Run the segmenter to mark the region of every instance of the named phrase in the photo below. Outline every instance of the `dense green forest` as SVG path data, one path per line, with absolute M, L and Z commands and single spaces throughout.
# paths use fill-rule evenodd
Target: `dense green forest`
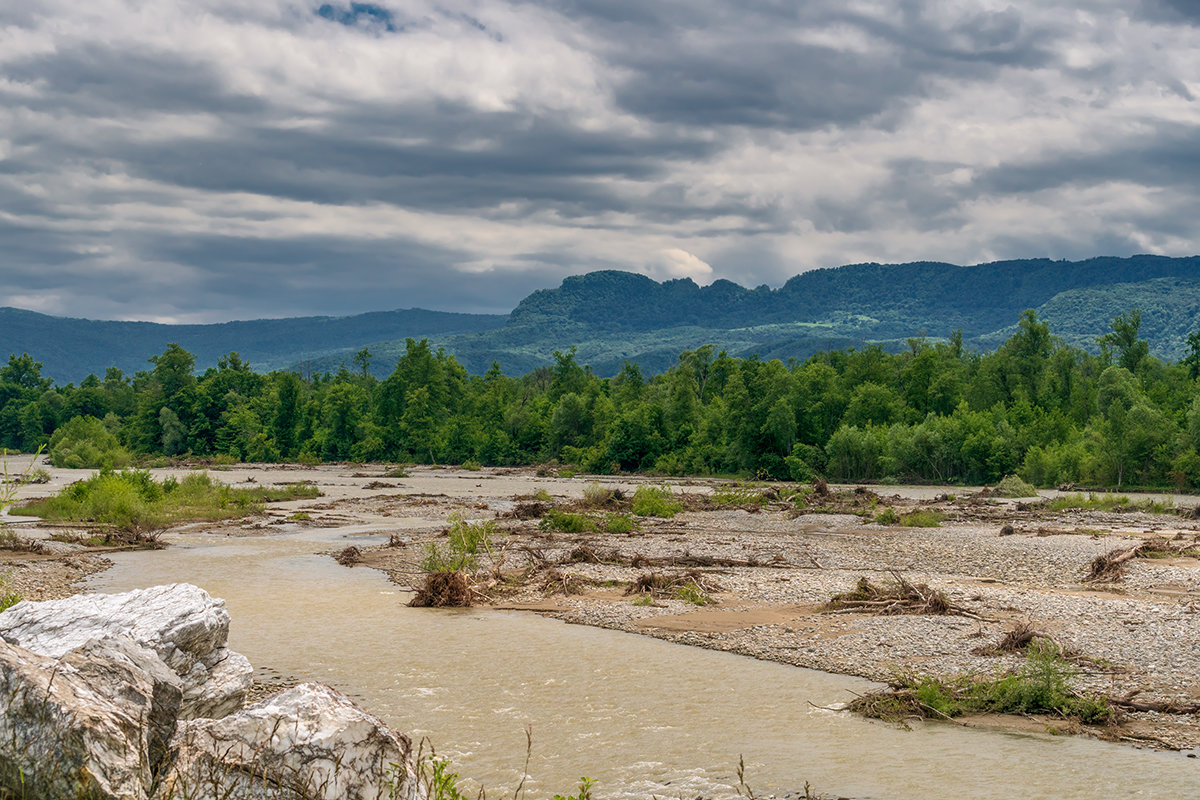
M 644 470 L 668 474 L 729 474 L 799 480 L 908 480 L 989 484 L 1012 472 L 1042 486 L 1074 481 L 1094 486 L 1200 487 L 1200 332 L 1189 337 L 1189 355 L 1174 364 L 1154 358 L 1140 332 L 1140 312 L 1117 315 L 1097 337 L 1098 355 L 1065 344 L 1031 311 L 1024 312 L 1009 339 L 988 354 L 963 347 L 961 334 L 940 343 L 914 338 L 900 354 L 874 346 L 827 351 L 793 362 L 732 357 L 710 345 L 683 352 L 669 370 L 649 378 L 630 362 L 615 377 L 601 378 L 577 361 L 575 349 L 556 352 L 553 364 L 515 378 L 496 369 L 471 377 L 452 355 L 410 338 L 388 378 L 374 378 L 369 349 L 355 355 L 353 368 L 305 378 L 292 371 L 255 372 L 234 352 L 197 376 L 194 356 L 176 344 L 149 360 L 151 368 L 129 377 L 115 367 L 75 385 L 54 386 L 29 355 L 13 355 L 0 371 L 0 447 L 30 451 L 46 443 L 57 466 L 118 467 L 145 456 L 210 457 L 251 461 L 307 460 L 400 461 L 512 465 L 556 461 L 591 473 Z

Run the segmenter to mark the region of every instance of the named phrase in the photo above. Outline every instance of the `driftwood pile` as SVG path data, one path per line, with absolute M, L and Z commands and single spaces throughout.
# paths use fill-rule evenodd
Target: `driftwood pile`
M 1189 539 L 1181 536 L 1172 539 L 1162 538 L 1152 538 L 1130 548 L 1119 548 L 1097 557 L 1090 563 L 1087 581 L 1109 583 L 1123 579 L 1127 562 L 1139 558 L 1200 557 L 1200 541 L 1194 536 Z
M 866 613 L 883 616 L 908 614 L 915 615 L 946 615 L 953 614 L 978 618 L 973 614 L 953 605 L 944 592 L 930 587 L 926 584 L 913 584 L 897 572 L 892 571 L 892 583 L 874 584 L 865 576 L 861 576 L 854 590 L 834 595 L 823 609 L 831 613 Z

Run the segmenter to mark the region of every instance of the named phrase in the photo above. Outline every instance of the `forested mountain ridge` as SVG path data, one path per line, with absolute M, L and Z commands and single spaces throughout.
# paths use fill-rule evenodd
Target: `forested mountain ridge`
M 518 304 L 501 330 L 437 339 L 472 373 L 483 374 L 495 360 L 508 374 L 519 374 L 552 362 L 554 351 L 577 345 L 579 360 L 603 375 L 616 375 L 626 360 L 636 362 L 649 374 L 669 368 L 678 352 L 711 343 L 733 355 L 800 360 L 820 351 L 877 343 L 892 351 L 907 347 L 907 338 L 923 335 L 943 340 L 959 329 L 967 346 L 991 350 L 1011 335 L 1020 312 L 1033 307 L 1067 342 L 1096 352 L 1096 337 L 1115 315 L 1139 308 L 1152 354 L 1173 360 L 1184 356 L 1187 335 L 1200 328 L 1200 257 L 1174 258 L 1144 255 L 1070 262 L 1045 259 L 1005 261 L 966 267 L 934 261 L 892 265 L 861 264 L 802 272 L 775 291 L 763 286 L 751 290 L 721 279 L 703 288 L 687 278 L 659 283 L 644 275 L 609 270 L 568 277 L 556 288 L 535 291 Z M 404 352 L 403 341 L 373 343 L 378 376 Z M 317 362 L 321 369 L 334 370 L 351 355 L 344 352 Z
M 839 313 L 873 320 L 875 331 L 883 337 L 912 336 L 919 325 L 939 337 L 961 328 L 966 336 L 986 334 L 1010 324 L 1024 309 L 1040 307 L 1062 292 L 1169 278 L 1200 282 L 1200 257 L 1174 258 L 1144 255 L 1127 258 L 1097 258 L 1077 263 L 1044 259 L 995 262 L 967 267 L 935 261 L 887 265 L 870 263 L 812 270 L 796 275 L 779 289 L 748 289 L 722 279 L 702 288 L 688 278 L 658 283 L 644 276 L 610 270 L 566 278 L 558 289 L 536 291 L 520 303 L 509 317 L 508 327 L 571 322 L 596 330 L 627 331 L 694 325 L 716 328 L 737 328 L 776 323 L 828 321 Z
M 196 325 L 165 325 L 56 318 L 15 309 L 0 309 L 0 355 L 28 352 L 44 365 L 44 373 L 60 381 L 76 381 L 114 365 L 130 373 L 146 368 L 148 358 L 175 341 L 196 355 L 199 368 L 212 366 L 221 355 L 236 350 L 256 369 L 292 368 L 300 372 L 331 372 L 354 363 L 354 353 L 369 347 L 371 373 L 385 378 L 405 350 L 405 338 L 425 338 L 453 354 L 470 373 L 483 374 L 496 361 L 507 374 L 523 374 L 553 361 L 554 353 L 576 346 L 578 359 L 601 375 L 617 375 L 625 361 L 637 362 L 647 374 L 667 370 L 679 352 L 711 343 L 735 356 L 804 359 L 816 352 L 875 343 L 896 352 L 914 335 L 943 341 L 958 329 L 966 345 L 988 351 L 1008 338 L 1021 311 L 1032 307 L 1067 343 L 1095 351 L 1097 334 L 1115 316 L 1138 307 L 1152 354 L 1174 360 L 1184 356 L 1187 336 L 1200 328 L 1200 257 L 1173 258 L 1143 255 L 1071 262 L 1043 259 L 1004 261 L 967 267 L 939 262 L 849 265 L 800 273 L 778 289 L 747 288 L 723 279 L 703 287 L 688 279 L 659 282 L 640 274 L 608 270 L 567 277 L 558 288 L 533 291 L 507 316 L 440 313 L 415 309 L 338 317 L 314 317 Z

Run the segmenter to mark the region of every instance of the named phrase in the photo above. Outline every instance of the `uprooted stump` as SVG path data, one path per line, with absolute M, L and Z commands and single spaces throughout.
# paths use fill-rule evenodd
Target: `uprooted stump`
M 884 616 L 906 614 L 918 615 L 923 614 L 943 615 L 954 614 L 973 616 L 953 606 L 944 592 L 932 588 L 925 584 L 913 584 L 898 573 L 892 572 L 893 582 L 885 584 L 874 584 L 865 576 L 861 576 L 854 590 L 834 595 L 825 605 L 823 610 L 835 613 L 867 613 Z
M 343 566 L 351 566 L 362 560 L 362 551 L 356 546 L 348 546 L 338 553 L 335 557 L 336 562 Z
M 468 607 L 472 605 L 473 593 L 468 576 L 463 571 L 435 571 L 426 574 L 425 584 L 417 590 L 416 594 L 408 605 L 412 607 Z
M 1117 582 L 1124 578 L 1127 563 L 1134 559 L 1147 559 L 1171 557 L 1200 557 L 1200 544 L 1194 536 L 1191 540 L 1180 537 L 1172 539 L 1156 537 L 1147 540 L 1131 548 L 1120 548 L 1096 557 L 1089 565 L 1088 582 L 1103 583 Z
M 1125 571 L 1125 563 L 1137 557 L 1140 546 L 1127 549 L 1118 549 L 1096 557 L 1089 566 L 1088 582 L 1107 583 L 1119 581 L 1123 579 Z

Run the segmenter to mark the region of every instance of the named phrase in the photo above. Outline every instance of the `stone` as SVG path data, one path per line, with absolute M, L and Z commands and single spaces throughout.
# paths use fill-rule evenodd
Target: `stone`
M 223 716 L 240 708 L 253 681 L 253 669 L 244 657 L 226 648 L 230 620 L 223 601 L 212 597 L 201 588 L 188 584 L 173 584 L 115 594 L 83 594 L 59 600 L 20 603 L 0 614 L 0 639 L 55 659 L 91 640 L 124 636 L 154 652 L 182 680 L 183 702 L 180 714 L 182 718 Z
M 344 695 L 322 684 L 308 683 L 286 690 L 218 720 L 195 720 L 179 723 L 173 742 L 175 760 L 158 787 L 155 800 L 184 796 L 191 798 L 271 798 L 275 800 L 417 800 L 420 795 L 415 771 L 411 740 L 364 711 Z
M 57 659 L 0 641 L 0 784 L 19 797 L 84 797 L 108 800 L 142 800 L 147 797 L 155 769 L 166 755 L 167 735 L 174 725 L 182 694 L 178 677 L 165 668 L 154 653 L 125 638 L 90 641 Z

